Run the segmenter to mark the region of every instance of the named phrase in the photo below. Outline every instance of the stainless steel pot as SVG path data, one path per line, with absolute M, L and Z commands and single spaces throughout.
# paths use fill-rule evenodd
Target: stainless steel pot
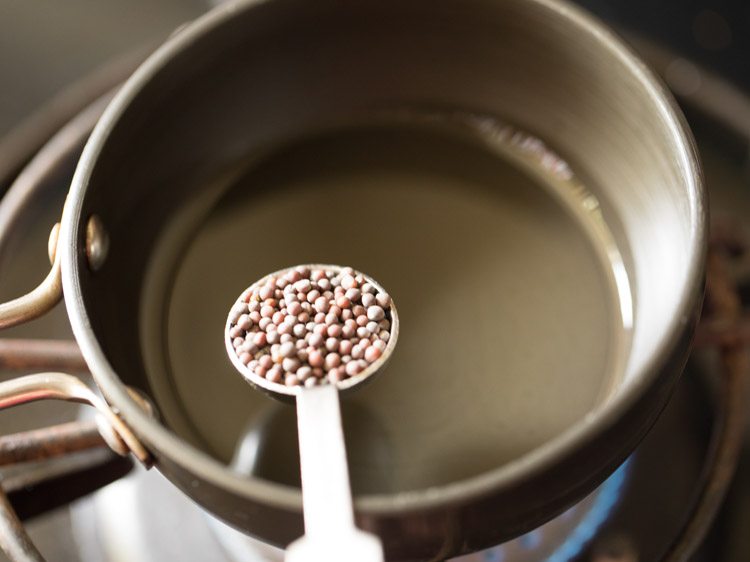
M 176 34 L 138 69 L 116 96 L 97 125 L 80 161 L 62 218 L 58 242 L 55 229 L 51 245 L 54 262 L 50 275 L 36 291 L 0 308 L 0 325 L 7 326 L 44 313 L 63 293 L 75 336 L 106 403 L 74 380 L 55 375 L 0 384 L 1 406 L 48 397 L 89 401 L 105 414 L 114 430 L 106 434 L 113 447 L 130 451 L 159 470 L 193 499 L 229 523 L 268 542 L 283 545 L 302 534 L 301 497 L 296 488 L 241 475 L 176 434 L 171 426 L 154 418 L 130 386 L 154 396 L 144 356 L 142 321 L 143 282 L 156 242 L 179 211 L 206 189 L 206 183 L 252 151 L 380 106 L 437 104 L 500 115 L 539 135 L 557 149 L 599 189 L 618 228 L 614 235 L 629 250 L 628 269 L 634 288 L 634 332 L 625 378 L 604 405 L 552 440 L 516 460 L 475 477 L 432 488 L 397 494 L 360 495 L 355 501 L 359 524 L 381 535 L 389 560 L 439 559 L 496 544 L 542 523 L 588 493 L 620 464 L 648 430 L 666 402 L 685 360 L 702 298 L 706 208 L 693 141 L 671 99 L 647 69 L 607 30 L 577 9 L 553 0 L 369 2 L 250 0 L 218 8 Z

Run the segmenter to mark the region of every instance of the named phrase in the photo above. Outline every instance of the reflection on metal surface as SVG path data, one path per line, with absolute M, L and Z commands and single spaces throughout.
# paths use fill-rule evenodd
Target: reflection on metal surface
M 103 265 L 106 259 L 109 248 L 109 237 L 99 215 L 92 215 L 89 219 L 86 226 L 86 253 L 89 266 L 93 271 L 98 271 Z

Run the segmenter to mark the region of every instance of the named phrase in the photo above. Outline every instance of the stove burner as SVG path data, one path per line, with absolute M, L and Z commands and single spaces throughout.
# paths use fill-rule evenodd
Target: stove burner
M 627 479 L 628 469 L 632 456 L 604 483 L 597 496 L 596 501 L 583 520 L 573 531 L 568 539 L 548 558 L 546 562 L 567 562 L 577 556 L 590 541 L 608 518 L 621 498 Z
M 568 562 L 574 559 L 589 543 L 623 497 L 628 479 L 629 468 L 634 459 L 635 453 L 613 473 L 598 489 L 583 500 L 543 526 L 504 544 L 473 555 L 457 558 L 456 562 L 556 562 Z

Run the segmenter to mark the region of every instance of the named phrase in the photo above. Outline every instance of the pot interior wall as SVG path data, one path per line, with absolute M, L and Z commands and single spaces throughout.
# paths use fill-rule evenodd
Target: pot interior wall
M 596 248 L 574 216 L 531 178 L 476 142 L 433 129 L 381 124 L 356 126 L 306 138 L 253 161 L 238 181 L 219 181 L 205 192 L 223 196 L 206 210 L 210 197 L 199 198 L 186 208 L 157 246 L 147 278 L 142 309 L 143 350 L 152 391 L 165 416 L 178 431 L 226 462 L 234 456 L 237 469 L 288 484 L 298 483 L 294 410 L 250 389 L 227 361 L 222 335 L 229 304 L 250 281 L 288 264 L 322 262 L 353 264 L 385 283 L 398 305 L 403 328 L 398 349 L 384 374 L 343 402 L 354 490 L 365 493 L 388 493 L 440 485 L 486 472 L 535 448 L 578 421 L 604 399 L 622 368 L 616 354 L 626 345 L 627 331 L 618 328 L 617 298 Z M 247 443 L 240 459 L 239 445 Z
M 259 4 L 194 43 L 155 76 L 124 112 L 95 164 L 85 200 L 86 214 L 99 213 L 111 236 L 110 254 L 104 269 L 81 279 L 92 326 L 121 379 L 154 396 L 167 421 L 179 434 L 227 462 L 248 424 L 266 423 L 282 442 L 293 435 L 292 412 L 253 394 L 215 349 L 222 350 L 221 316 L 242 288 L 264 273 L 298 262 L 342 262 L 366 270 L 392 291 L 404 313 L 404 335 L 391 372 L 346 404 L 350 455 L 364 459 L 355 486 L 358 492 L 390 491 L 437 485 L 486 471 L 550 439 L 594 407 L 607 374 L 612 334 L 611 298 L 590 241 L 572 219 L 524 177 L 459 141 L 413 131 L 398 138 L 328 140 L 322 148 L 288 148 L 292 164 L 266 158 L 270 147 L 279 147 L 378 109 L 437 105 L 500 116 L 541 137 L 567 158 L 602 202 L 604 216 L 629 259 L 636 311 L 632 347 L 623 381 L 631 381 L 653 352 L 675 308 L 688 265 L 691 210 L 684 197 L 685 172 L 672 155 L 671 130 L 624 63 L 603 54 L 590 38 L 573 36 L 553 23 L 550 9 L 522 2 L 382 2 L 363 5 L 332 1 L 305 4 L 280 0 Z M 407 331 L 443 322 L 448 336 L 451 321 L 426 314 L 413 287 L 431 273 L 442 283 L 424 290 L 424 300 L 435 298 L 435 290 L 487 293 L 476 265 L 495 267 L 489 274 L 508 280 L 507 261 L 538 267 L 528 279 L 519 274 L 517 291 L 539 294 L 528 315 L 509 320 L 497 303 L 511 291 L 499 284 L 492 325 L 481 315 L 476 332 L 521 334 L 529 326 L 544 326 L 559 333 L 555 344 L 524 348 L 530 376 L 562 364 L 570 373 L 599 373 L 599 378 L 556 379 L 566 398 L 549 408 L 556 389 L 542 378 L 515 397 L 494 385 L 505 377 L 502 337 L 488 357 L 463 357 L 442 345 L 412 349 Z M 385 174 L 378 186 L 355 172 L 350 190 L 325 182 L 337 163 L 331 154 L 348 148 L 359 170 L 378 169 L 377 154 L 396 170 L 408 154 L 431 164 L 432 185 L 423 173 L 407 188 Z M 454 363 L 451 376 L 413 378 L 415 387 L 388 382 L 417 375 L 398 371 L 398 360 L 418 353 Z M 486 453 L 493 432 L 484 432 L 482 443 L 467 438 L 467 427 L 480 428 L 487 411 L 505 410 L 504 424 L 494 424 L 497 448 Z M 330 198 L 329 213 L 312 221 L 294 206 L 317 193 Z M 283 463 L 267 450 L 283 473 L 263 476 L 291 483 L 297 478 L 293 456 Z M 495 173 L 509 180 L 500 199 L 488 194 L 486 177 Z M 280 251 L 268 243 L 276 228 L 287 237 Z M 410 401 L 418 383 L 429 388 L 423 403 Z M 350 213 L 351 197 L 362 198 L 362 220 Z M 538 289 L 562 284 L 566 297 Z M 484 459 L 466 472 L 465 455 Z M 471 362 L 498 366 L 488 374 Z M 471 187 L 439 185 L 457 179 Z M 399 441 L 399 422 L 411 440 Z M 387 465 L 365 463 L 375 457 L 389 460 Z M 305 191 L 305 171 L 316 178 Z M 439 455 L 439 443 L 457 446 Z M 513 245 L 512 236 L 537 246 Z M 341 233 L 341 226 L 356 232 L 357 239 Z M 514 201 L 503 216 L 503 201 Z M 264 471 L 255 458 L 252 471 Z M 381 412 L 392 414 L 385 426 Z M 416 439 L 434 439 L 434 447 Z

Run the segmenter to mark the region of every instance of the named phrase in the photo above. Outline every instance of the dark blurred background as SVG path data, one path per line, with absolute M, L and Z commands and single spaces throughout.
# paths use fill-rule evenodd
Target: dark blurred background
M 218 1 L 198 0 L 66 0 L 57 2 L 38 0 L 0 0 L 0 139 L 71 84 L 111 61 L 145 48 L 154 47 L 182 24 L 196 17 Z M 639 37 L 649 39 L 714 72 L 750 93 L 750 0 L 578 0 L 578 3 L 604 19 L 631 39 Z M 64 552 L 74 550 L 69 530 L 54 531 L 61 519 L 60 514 L 34 522 L 31 528 L 48 552 L 57 551 L 58 559 L 66 559 Z M 729 496 L 748 495 L 748 490 L 737 485 Z M 744 519 L 735 523 L 747 529 L 747 508 Z M 748 560 L 741 553 L 736 560 Z M 736 555 L 738 548 L 730 548 Z
M 218 1 L 194 0 L 68 0 L 61 2 L 34 0 L 0 0 L 0 136 L 67 84 L 107 61 L 143 45 L 156 44 L 181 24 L 193 18 Z M 690 58 L 711 68 L 746 88 L 750 88 L 750 2 L 743 0 L 708 1 L 703 0 L 578 0 L 579 4 L 623 29 L 632 30 L 672 46 Z
M 209 3 L 201 0 L 70 0 L 56 1 L 34 0 L 0 0 L 0 137 L 62 88 L 113 58 L 141 45 L 156 44 L 178 26 L 205 11 Z

